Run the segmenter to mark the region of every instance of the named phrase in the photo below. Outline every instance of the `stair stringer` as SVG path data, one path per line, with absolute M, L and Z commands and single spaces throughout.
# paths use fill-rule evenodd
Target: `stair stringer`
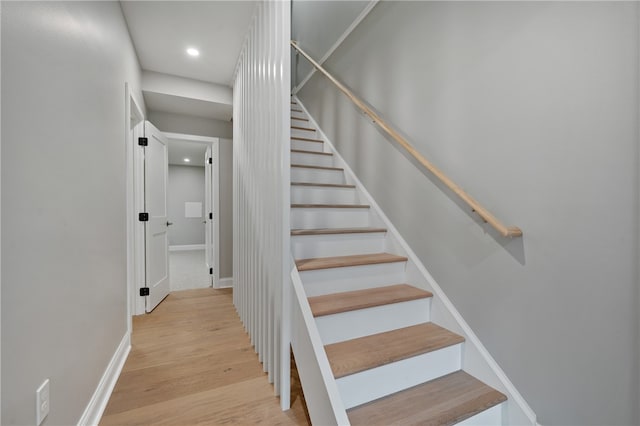
M 325 142 L 325 152 L 332 152 L 334 156 L 334 167 L 343 167 L 346 182 L 355 185 L 362 203 L 369 204 L 375 226 L 382 226 L 387 228 L 386 238 L 387 250 L 408 258 L 406 269 L 407 281 L 416 287 L 433 292 L 431 308 L 431 321 L 465 337 L 465 343 L 462 353 L 462 369 L 475 377 L 505 394 L 508 398 L 502 405 L 502 423 L 512 425 L 537 425 L 537 416 L 500 367 L 424 265 L 358 178 L 310 113 L 298 98 L 294 98 L 309 120 L 309 126 L 315 128 L 319 139 Z
M 304 389 L 306 405 L 313 424 L 324 425 L 350 425 L 348 417 L 333 374 L 314 318 L 299 274 L 293 259 L 291 259 L 292 269 L 290 275 L 290 280 L 292 288 L 291 319 L 291 345 L 295 358 L 299 377 Z

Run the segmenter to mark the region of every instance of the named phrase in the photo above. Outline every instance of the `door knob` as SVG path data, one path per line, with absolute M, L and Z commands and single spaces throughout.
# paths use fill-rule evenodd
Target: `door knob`
M 173 223 L 168 221 L 166 223 L 167 227 L 173 225 Z

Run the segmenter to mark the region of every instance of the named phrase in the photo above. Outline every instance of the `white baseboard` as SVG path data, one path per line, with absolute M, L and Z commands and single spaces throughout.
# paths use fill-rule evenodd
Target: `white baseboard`
M 222 278 L 218 280 L 218 286 L 215 288 L 232 288 L 233 286 L 233 277 L 230 277 L 226 278 Z
M 130 335 L 127 331 L 111 359 L 99 383 L 78 423 L 78 426 L 89 426 L 98 425 L 101 419 L 102 415 L 121 372 L 128 355 L 131 348 Z
M 193 245 L 173 245 L 169 246 L 169 251 L 179 251 L 198 250 L 202 250 L 206 249 L 204 244 L 195 244 Z

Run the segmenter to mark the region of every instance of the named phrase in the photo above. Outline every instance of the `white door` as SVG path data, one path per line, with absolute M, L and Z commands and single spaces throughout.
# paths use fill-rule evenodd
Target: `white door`
M 144 159 L 145 211 L 148 215 L 148 219 L 145 223 L 145 267 L 146 283 L 149 293 L 146 297 L 146 312 L 150 312 L 170 293 L 169 272 L 168 241 L 167 194 L 168 168 L 168 139 L 154 126 L 149 121 L 145 121 L 145 135 L 148 144 L 144 149 Z
M 214 266 L 213 257 L 214 255 L 213 240 L 214 242 L 213 233 L 214 228 L 213 223 L 214 219 L 213 214 L 212 191 L 213 185 L 213 162 L 211 145 L 206 149 L 205 156 L 205 237 L 205 255 L 207 271 L 210 275 L 210 285 L 214 286 L 213 278 Z

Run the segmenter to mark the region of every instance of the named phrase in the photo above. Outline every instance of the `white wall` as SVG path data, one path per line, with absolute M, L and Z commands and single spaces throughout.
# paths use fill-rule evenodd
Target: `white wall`
M 221 278 L 229 277 L 233 277 L 233 171 L 233 141 L 230 139 L 220 139 L 219 148 L 219 209 L 220 225 L 219 232 L 220 270 Z
M 325 64 L 328 69 L 378 110 L 415 144 L 416 148 L 507 224 L 521 226 L 525 237 L 508 241 L 496 236 L 452 195 L 416 168 L 380 134 L 327 80 L 317 73 L 298 95 L 329 137 L 534 410 L 541 424 L 621 425 L 638 424 L 638 257 L 638 165 L 639 67 L 638 2 L 381 2 Z M 337 32 L 330 20 L 325 22 L 324 32 Z
M 288 409 L 289 391 L 289 356 L 290 340 L 288 316 L 290 309 L 286 302 L 288 276 L 290 264 L 289 239 L 290 146 L 288 136 L 290 132 L 290 54 L 289 50 L 290 30 L 290 1 L 265 0 L 258 3 L 253 21 L 242 49 L 234 81 L 233 121 L 234 129 L 233 151 L 234 245 L 233 269 L 234 283 L 234 304 L 249 334 L 270 381 L 273 381 L 276 394 L 282 393 L 281 404 Z
M 230 87 L 212 83 L 155 72 L 149 71 L 143 71 L 142 76 L 142 91 L 166 94 L 184 98 L 201 100 L 202 101 L 223 104 L 230 106 L 232 105 L 232 91 Z
M 168 215 L 168 220 L 174 224 L 169 229 L 169 245 L 186 245 L 205 244 L 205 225 L 203 222 L 205 219 L 204 205 L 205 185 L 205 172 L 204 167 L 200 167 L 176 165 L 169 165 L 168 170 L 168 189 L 167 193 Z M 185 217 L 185 202 L 200 202 L 202 207 L 202 217 L 198 218 L 189 218 Z
M 233 136 L 233 126 L 231 122 L 224 121 L 194 116 L 176 114 L 167 112 L 157 111 L 152 110 L 148 112 L 148 119 L 161 131 L 224 138 L 231 139 Z
M 78 421 L 112 356 L 127 331 L 126 302 L 125 151 L 125 81 L 129 82 L 140 101 L 140 70 L 118 2 L 1 2 L 2 58 L 2 342 L 2 424 L 35 424 L 35 390 L 45 379 L 50 377 L 51 411 L 44 424 L 71 425 Z
M 366 0 L 360 1 L 345 1 L 325 0 L 323 1 L 302 1 L 294 2 L 292 9 L 292 39 L 297 41 L 300 45 L 305 46 L 305 51 L 315 59 L 320 60 L 351 24 L 368 5 L 370 1 Z M 301 56 L 293 56 L 292 61 L 292 86 L 300 85 L 313 69 L 313 66 Z M 330 26 L 331 30 L 327 31 L 327 26 Z
M 232 123 L 223 121 L 156 111 L 148 111 L 148 118 L 160 131 L 215 137 L 220 138 L 219 151 L 219 193 L 220 225 L 219 248 L 221 278 L 232 277 L 233 273 L 233 214 L 232 210 L 233 202 L 233 151 L 232 140 L 233 134 Z

